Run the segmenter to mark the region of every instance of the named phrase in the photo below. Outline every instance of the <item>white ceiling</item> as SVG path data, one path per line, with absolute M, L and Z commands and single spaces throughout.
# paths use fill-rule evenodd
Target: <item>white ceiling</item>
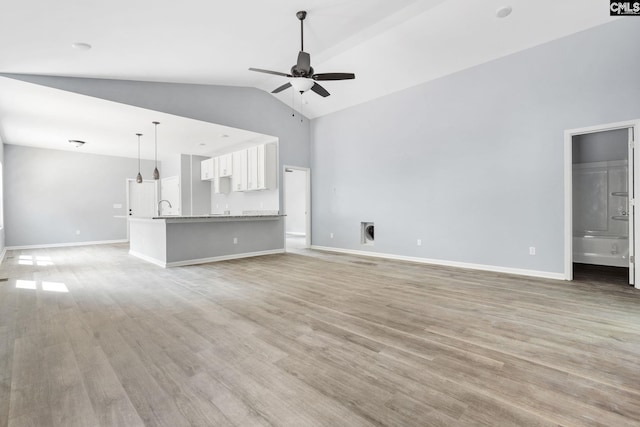
M 174 1 L 128 0 L 99 1 L 95 0 L 5 0 L 0 18 L 0 73 L 17 73 L 246 86 L 270 91 L 287 81 L 283 78 L 247 71 L 252 67 L 288 72 L 296 59 L 299 48 L 299 23 L 294 13 L 302 8 L 309 12 L 305 25 L 305 51 L 309 52 L 315 72 L 355 72 L 356 80 L 321 83 L 333 94 L 325 99 L 309 91 L 301 97 L 289 90 L 275 96 L 312 118 L 321 116 L 610 21 L 607 4 L 604 0 L 351 0 L 246 0 L 234 2 L 203 0 Z M 34 130 L 17 129 L 39 112 L 13 105 L 17 90 L 28 90 L 26 85 L 11 81 L 0 84 L 0 131 L 6 143 L 39 145 Z M 506 19 L 495 18 L 496 9 L 506 5 L 513 6 L 513 13 Z M 47 120 L 41 120 L 38 138 L 50 136 L 55 129 L 46 127 Z M 43 104 L 55 104 L 62 91 L 52 91 L 37 96 L 51 96 Z M 71 48 L 73 42 L 87 42 L 94 47 L 86 52 Z M 88 129 L 92 121 L 86 117 L 87 138 L 98 141 L 100 135 Z M 75 96 L 64 100 L 80 105 L 92 98 Z M 60 122 L 70 123 L 75 119 L 70 115 Z M 95 131 L 106 131 L 96 124 Z
M 8 143 L 45 148 L 126 157 L 137 157 L 137 133 L 141 133 L 141 159 L 155 159 L 155 131 L 153 121 L 160 122 L 157 129 L 158 159 L 164 161 L 183 153 L 209 156 L 214 153 L 229 151 L 238 146 L 278 140 L 275 137 L 163 113 L 15 80 L 0 76 L 0 117 L 4 140 Z M 85 145 L 78 149 L 69 139 L 85 141 Z

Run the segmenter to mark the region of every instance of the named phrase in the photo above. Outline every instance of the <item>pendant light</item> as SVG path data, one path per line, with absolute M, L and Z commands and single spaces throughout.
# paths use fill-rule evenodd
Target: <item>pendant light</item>
M 140 169 L 140 137 L 143 135 L 139 133 L 137 133 L 138 141 L 138 173 L 136 178 L 136 182 L 138 183 L 142 183 L 143 181 L 142 174 L 141 176 Z
M 157 167 L 157 125 L 161 123 L 155 121 L 151 123 L 153 123 L 155 127 L 155 168 L 153 172 L 153 178 L 154 180 L 158 180 L 160 176 L 159 171 Z

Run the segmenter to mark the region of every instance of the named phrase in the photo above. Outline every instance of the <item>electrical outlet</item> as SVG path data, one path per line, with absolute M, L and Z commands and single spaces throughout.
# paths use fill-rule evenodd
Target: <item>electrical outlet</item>
M 330 238 L 333 239 L 334 237 L 334 233 L 330 233 Z
M 417 246 L 421 246 L 422 245 L 422 241 L 421 239 L 417 239 Z
M 533 247 L 529 247 L 529 255 L 536 255 L 536 248 L 532 246 Z
M 233 238 L 233 243 L 236 244 L 238 243 L 238 238 L 236 237 Z

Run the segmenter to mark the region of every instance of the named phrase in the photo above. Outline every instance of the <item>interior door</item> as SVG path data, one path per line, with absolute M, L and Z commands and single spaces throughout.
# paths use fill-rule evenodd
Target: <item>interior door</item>
M 634 181 L 635 175 L 634 160 L 634 128 L 630 127 L 628 131 L 628 196 L 629 204 L 628 208 L 629 220 L 629 241 L 629 284 L 635 285 L 635 234 L 635 194 Z
M 150 218 L 157 215 L 157 187 L 155 181 L 143 181 L 142 183 L 138 183 L 134 180 L 128 180 L 128 215 L 132 217 Z

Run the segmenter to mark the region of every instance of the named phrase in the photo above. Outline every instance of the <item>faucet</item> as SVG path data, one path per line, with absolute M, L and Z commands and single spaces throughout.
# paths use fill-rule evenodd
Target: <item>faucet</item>
M 161 206 L 162 202 L 167 202 L 170 209 L 172 206 L 169 200 L 167 200 L 163 199 L 158 202 L 158 216 L 161 216 Z

